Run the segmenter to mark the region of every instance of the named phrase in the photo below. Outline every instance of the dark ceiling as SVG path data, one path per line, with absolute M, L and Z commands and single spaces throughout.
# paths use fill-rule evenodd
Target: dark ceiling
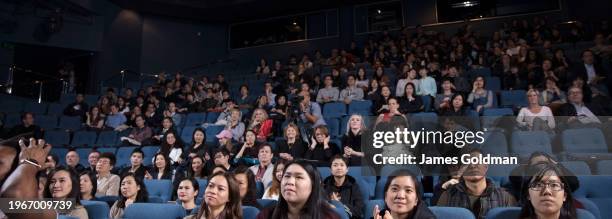
M 121 7 L 145 13 L 175 17 L 180 18 L 193 19 L 212 22 L 228 22 L 226 23 L 245 21 L 270 17 L 294 14 L 325 9 L 336 8 L 345 5 L 361 4 L 387 0 L 309 0 L 305 1 L 289 0 L 110 0 Z

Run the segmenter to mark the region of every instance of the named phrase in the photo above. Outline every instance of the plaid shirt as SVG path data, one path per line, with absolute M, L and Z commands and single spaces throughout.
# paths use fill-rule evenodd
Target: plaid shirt
M 497 188 L 494 183 L 487 179 L 487 186 L 484 192 L 480 196 L 474 205 L 475 206 L 471 206 L 469 195 L 464 181 L 448 188 L 448 190 L 443 193 L 439 200 L 438 205 L 439 206 L 459 207 L 469 209 L 477 218 L 484 219 L 489 209 L 500 207 L 509 207 L 517 205 L 515 198 L 512 195 L 501 188 Z

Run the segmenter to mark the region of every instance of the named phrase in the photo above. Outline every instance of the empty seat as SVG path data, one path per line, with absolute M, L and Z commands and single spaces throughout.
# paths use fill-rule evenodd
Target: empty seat
M 218 134 L 226 127 L 224 126 L 208 126 L 205 131 L 206 137 L 206 142 L 212 143 L 213 142 L 217 142 L 218 140 L 216 136 Z
M 21 124 L 21 114 L 19 113 L 8 113 L 10 114 L 6 114 L 4 121 L 4 127 L 11 128 L 17 125 Z
M 48 109 L 47 114 L 50 115 L 57 115 L 55 116 L 61 115 L 63 114 L 63 110 L 65 106 L 61 104 L 57 103 L 51 103 L 48 105 Z
M 329 134 L 332 138 L 340 136 L 340 122 L 338 118 L 325 118 L 325 122 L 326 122 Z
M 512 116 L 513 114 L 513 113 L 512 109 L 508 108 L 490 108 L 488 109 L 484 109 L 483 114 L 483 116 Z
M 152 157 L 156 154 L 160 147 L 158 146 L 145 146 L 140 149 L 143 151 L 145 158 L 149 158 L 147 159 L 143 159 L 143 164 L 147 166 L 151 165 L 152 163 Z
M 346 106 L 344 103 L 340 102 L 331 102 L 323 105 L 323 111 L 322 113 L 324 118 L 340 118 L 345 115 L 346 115 Z
M 501 91 L 500 94 L 500 106 L 503 107 L 509 107 L 518 108 L 522 107 L 527 106 L 526 90 L 513 90 L 509 91 L 507 90 L 505 91 Z
M 562 145 L 565 152 L 576 153 L 608 153 L 608 148 L 604 137 L 602 132 L 598 129 L 594 128 L 584 128 L 582 129 L 571 129 L 563 131 L 562 136 Z
M 60 119 L 59 124 L 59 128 L 67 130 L 75 131 L 80 129 L 82 124 L 81 117 L 77 116 L 61 116 Z
M 197 179 L 197 181 L 199 185 L 199 189 L 197 197 L 203 197 L 203 195 L 207 186 L 208 182 L 208 180 L 204 179 Z
M 209 112 L 206 114 L 206 118 L 205 122 L 208 123 L 215 123 L 220 114 L 219 112 Z
M 429 207 L 429 208 L 436 217 L 437 218 L 444 218 L 463 219 L 475 219 L 475 217 L 473 213 L 469 210 L 464 208 L 452 207 L 444 207 L 432 206 L 434 207 Z
M 24 103 L 22 101 L 18 100 L 9 99 L 5 99 L 0 102 L 0 108 L 2 112 L 7 113 L 20 113 L 22 112 L 24 107 Z
M 432 104 L 432 100 L 431 96 L 425 95 L 427 96 L 420 96 L 422 100 L 423 106 L 423 111 L 426 112 L 430 112 L 431 110 Z
M 68 132 L 61 130 L 57 130 L 55 131 L 46 131 L 45 134 L 45 138 L 46 142 L 54 146 L 55 147 L 65 146 L 69 144 L 70 142 L 70 136 Z
M 180 136 L 181 140 L 186 144 L 189 144 L 192 140 L 192 135 L 194 131 L 197 127 L 195 126 L 185 126 L 182 130 Z
M 121 168 L 122 167 L 126 166 L 131 165 L 131 154 L 133 150 L 137 148 L 138 147 L 119 147 L 118 149 L 117 147 L 116 158 L 116 162 L 115 167 Z M 149 157 L 143 157 L 143 160 L 148 159 L 152 159 Z
M 145 180 L 144 182 L 148 192 L 150 196 L 157 196 L 159 197 L 165 202 L 169 201 L 172 195 L 173 188 L 172 187 L 172 181 L 170 180 Z
M 589 198 L 589 200 L 593 202 L 598 208 L 600 210 L 601 218 L 604 219 L 612 218 L 612 198 Z
M 39 115 L 46 114 L 47 112 L 47 104 L 43 103 L 31 102 L 26 102 L 24 105 L 24 112 L 30 112 Z
M 547 132 L 543 131 L 519 131 L 512 133 L 512 139 L 511 137 L 512 144 L 511 151 L 516 154 L 524 156 L 528 156 L 532 153 L 537 151 L 544 152 L 548 154 L 552 154 L 551 140 Z
M 495 165 L 491 164 L 488 168 L 487 174 L 486 174 L 489 179 L 501 186 L 507 185 L 510 184 L 509 177 L 511 173 L 515 168 L 519 166 L 518 164 L 508 165 Z
M 86 208 L 88 215 L 90 219 L 108 219 L 109 217 L 109 212 L 110 210 L 108 205 L 106 202 L 98 201 L 93 201 L 81 200 L 81 204 Z
M 502 132 L 496 131 L 488 131 L 490 132 L 485 132 L 484 138 L 484 142 L 481 144 L 479 146 L 483 153 L 487 154 L 500 155 L 507 155 L 508 153 L 508 148 L 507 141 L 505 136 Z
M 71 145 L 75 147 L 86 146 L 93 146 L 96 142 L 97 135 L 96 132 L 90 131 L 78 131 L 74 133 L 73 139 Z
M 257 207 L 247 206 L 242 206 L 242 210 L 243 216 L 244 219 L 256 219 L 256 218 L 259 213 L 259 209 L 255 208 Z
M 50 130 L 56 128 L 58 125 L 58 119 L 56 115 L 40 115 L 35 117 L 35 123 L 39 125 L 42 128 L 46 130 Z
M 184 121 L 184 126 L 196 126 L 201 124 L 205 122 L 206 118 L 206 113 L 189 113 L 186 117 Z
M 423 128 L 426 130 L 435 130 L 438 125 L 438 117 L 436 113 L 417 113 L 410 115 L 409 119 L 410 127 L 410 128 L 416 130 L 420 130 Z
M 596 166 L 597 174 L 602 175 L 612 175 L 612 160 L 601 160 L 596 163 Z
M 66 148 L 53 147 L 50 153 L 50 154 L 55 155 L 57 156 L 59 160 L 58 159 L 58 164 L 64 163 L 65 157 L 68 151 L 68 149 Z
M 501 80 L 498 78 L 500 77 L 486 77 L 485 80 L 485 88 L 494 92 L 497 92 L 501 90 Z
M 472 69 L 467 72 L 467 76 L 472 80 L 477 77 L 480 76 L 487 78 L 485 77 L 490 77 L 491 75 L 491 69 L 489 68 L 474 68 L 476 69 Z
M 580 175 L 591 175 L 591 171 L 590 168 L 586 162 L 580 161 L 564 161 L 559 163 L 569 170 L 575 175 L 579 176 Z
M 114 146 L 117 141 L 118 141 L 117 132 L 113 131 L 104 131 L 100 132 L 97 140 L 96 143 L 97 146 Z
M 324 179 L 329 176 L 331 175 L 331 171 L 330 167 L 317 167 L 318 170 L 320 174 L 322 179 Z
M 372 105 L 372 101 L 368 100 L 364 100 L 362 101 L 351 101 L 351 102 L 348 106 L 348 115 L 356 114 L 360 114 L 361 115 L 366 116 L 370 114 Z
M 126 208 L 123 217 L 125 219 L 130 219 L 153 218 L 181 218 L 185 217 L 185 211 L 182 206 L 174 204 L 150 203 L 133 203 Z
M 577 176 L 580 183 L 580 186 L 573 194 L 574 197 L 590 198 L 612 198 L 612 187 L 609 185 L 612 180 L 612 176 L 602 176 L 582 175 Z

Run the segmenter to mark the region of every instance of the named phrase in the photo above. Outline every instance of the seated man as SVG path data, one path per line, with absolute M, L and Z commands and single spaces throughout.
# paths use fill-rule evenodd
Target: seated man
M 119 109 L 117 105 L 113 104 L 112 106 L 111 104 L 111 114 L 107 116 L 107 118 L 105 124 L 106 127 L 113 130 L 116 130 L 124 125 L 127 120 L 124 114 L 119 112 Z
M 486 175 L 488 168 L 488 164 L 470 164 L 465 171 L 460 182 L 448 188 L 440 197 L 437 204 L 439 206 L 458 207 L 465 208 L 471 211 L 476 217 L 481 219 L 485 217 L 488 211 L 493 208 L 500 207 L 510 207 L 518 205 L 515 198 L 509 193 L 502 188 L 497 188 L 494 182 L 486 179 Z M 483 154 L 479 149 L 472 149 L 469 153 L 471 157 L 476 157 Z
M 85 119 L 85 115 L 89 108 L 87 103 L 84 102 L 84 98 L 83 94 L 78 94 L 75 101 L 67 106 L 63 111 L 64 115 L 69 116 L 79 116 Z
M 22 134 L 28 133 L 32 133 L 34 138 L 41 138 L 42 136 L 42 132 L 40 127 L 34 124 L 35 120 L 34 121 L 34 116 L 31 112 L 26 112 L 22 114 L 21 118 L 22 124 L 16 126 L 11 129 L 8 134 L 7 138 L 9 138 Z
M 361 189 L 356 179 L 349 175 L 348 174 L 349 169 L 348 160 L 340 155 L 336 155 L 331 160 L 331 171 L 332 175 L 324 179 L 323 184 L 324 190 L 329 199 L 340 202 L 344 205 L 343 211 L 345 211 L 349 214 L 350 218 L 363 218 L 363 214 L 362 210 L 365 206 L 363 198 L 362 199 Z
M 591 105 L 586 105 L 583 100 L 583 93 L 581 87 L 571 87 L 568 91 L 568 102 L 561 105 L 558 111 L 557 116 L 564 116 L 564 125 L 569 126 L 576 126 L 592 124 L 600 124 L 601 122 L 597 116 L 602 115 L 602 111 L 596 107 L 592 107 Z
M 86 170 L 84 166 L 79 163 L 80 159 L 79 155 L 74 148 L 71 148 L 66 155 L 66 163 L 68 167 L 73 169 L 78 173 L 80 173 Z
M 339 92 L 338 88 L 334 87 L 333 86 L 333 81 L 332 76 L 328 75 L 324 77 L 324 88 L 319 89 L 317 96 L 316 101 L 321 104 L 325 104 L 325 103 L 338 101 Z
M 223 148 L 220 148 L 213 152 L 214 165 L 211 167 L 209 172 L 211 172 L 213 167 L 218 166 L 223 166 L 226 170 L 230 171 L 234 169 L 230 162 L 230 153 L 227 149 Z
M 92 149 L 88 155 L 88 162 L 90 166 L 85 169 L 86 170 L 91 172 L 94 173 L 96 172 L 96 167 L 98 160 L 100 156 L 100 152 L 98 151 L 94 148 L 95 149 Z
M 307 91 L 302 91 L 299 95 L 302 99 L 299 105 L 300 108 L 299 115 L 300 132 L 303 133 L 302 136 L 304 141 L 308 142 L 312 129 L 317 127 L 327 125 L 323 117 L 321 108 L 317 102 L 311 102 L 310 95 Z
M 115 165 L 116 159 L 113 153 L 107 152 L 102 154 L 98 160 L 96 167 L 97 174 L 97 188 L 96 197 L 107 196 L 118 196 L 119 192 L 120 184 L 120 177 L 117 175 L 111 173 L 111 171 Z
M 363 89 L 357 87 L 356 84 L 356 79 L 354 75 L 349 75 L 347 78 L 347 87 L 340 92 L 340 95 L 339 100 L 343 100 L 345 104 L 349 104 L 354 100 L 363 100 L 364 96 L 364 94 Z
M 258 153 L 258 158 L 259 164 L 252 166 L 249 168 L 253 173 L 255 175 L 256 181 L 263 183 L 265 190 L 271 185 L 273 178 L 273 174 L 274 164 L 272 163 L 273 155 L 272 149 L 270 145 L 266 143 L 259 146 Z

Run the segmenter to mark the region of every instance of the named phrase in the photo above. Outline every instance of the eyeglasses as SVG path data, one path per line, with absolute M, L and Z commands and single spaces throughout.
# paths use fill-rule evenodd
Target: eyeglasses
M 540 182 L 536 183 L 532 183 L 529 187 L 531 190 L 536 191 L 541 191 L 548 187 L 549 189 L 550 187 L 551 191 L 555 191 L 556 192 L 564 190 L 564 184 L 560 182 L 549 182 L 547 183 L 543 182 Z

